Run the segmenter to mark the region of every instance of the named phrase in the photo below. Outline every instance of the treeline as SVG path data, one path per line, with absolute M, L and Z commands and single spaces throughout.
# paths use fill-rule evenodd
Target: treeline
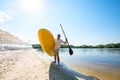
M 37 49 L 41 48 L 40 44 L 32 44 L 32 47 L 35 49 Z
M 113 43 L 108 43 L 110 44 L 103 44 L 105 45 L 102 44 L 94 46 L 90 45 L 86 45 L 78 46 L 73 46 L 73 48 L 120 48 L 120 43 L 115 43 L 117 44 Z
M 102 44 L 94 46 L 90 45 L 86 45 L 76 46 L 70 45 L 72 49 L 73 48 L 120 48 L 120 43 L 110 43 L 108 44 L 103 44 L 105 45 Z M 36 49 L 41 48 L 40 44 L 33 44 L 32 47 Z M 68 48 L 68 45 L 61 45 L 61 48 Z
M 32 44 L 32 47 L 35 49 L 41 48 L 41 45 L 39 44 Z M 61 45 L 61 48 L 68 48 L 68 45 Z M 76 46 L 70 45 L 72 48 Z

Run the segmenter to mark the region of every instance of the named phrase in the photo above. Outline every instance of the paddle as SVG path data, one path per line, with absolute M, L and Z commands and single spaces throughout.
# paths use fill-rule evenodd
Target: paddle
M 71 48 L 69 44 L 69 43 L 68 41 L 69 53 L 71 56 L 73 54 L 73 50 Z M 62 25 L 60 24 L 62 31 L 65 37 L 66 40 L 67 38 L 63 29 Z

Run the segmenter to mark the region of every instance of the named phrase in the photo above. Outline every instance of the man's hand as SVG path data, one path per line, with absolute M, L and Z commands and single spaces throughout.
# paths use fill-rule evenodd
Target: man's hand
M 65 39 L 68 44 L 68 42 L 67 37 L 66 39 Z

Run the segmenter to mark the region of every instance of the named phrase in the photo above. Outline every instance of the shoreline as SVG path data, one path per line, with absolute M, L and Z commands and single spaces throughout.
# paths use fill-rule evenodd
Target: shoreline
M 87 76 L 79 73 L 69 68 L 65 65 L 64 64 L 60 66 L 58 66 L 54 63 L 50 61 L 45 59 L 41 56 L 38 57 L 37 54 L 37 52 L 33 50 L 9 50 L 5 51 L 7 50 L 2 51 L 4 50 L 0 51 L 0 80 L 17 80 L 15 79 L 20 80 L 83 80 L 81 79 L 90 80 L 100 80 L 93 76 Z
M 62 49 L 60 53 L 61 53 L 60 57 L 61 55 L 61 64 L 65 65 L 63 64 L 67 65 L 70 69 L 74 69 L 73 70 L 88 76 L 94 76 L 100 79 L 101 80 L 119 80 L 120 76 L 120 71 L 119 73 L 120 68 L 113 65 L 112 65 L 105 63 L 107 64 L 103 63 L 105 64 L 102 63 L 96 62 L 92 61 L 94 62 L 84 61 L 87 59 L 83 60 L 82 60 L 80 56 L 80 60 L 78 59 L 79 62 L 78 63 L 76 59 L 73 59 L 75 58 L 78 56 L 72 56 L 75 57 L 71 59 L 68 58 L 67 60 L 67 55 L 63 56 L 64 54 L 62 56 Z M 52 61 L 55 59 L 48 56 L 41 51 L 37 51 L 38 53 L 46 59 L 48 60 L 52 60 Z M 64 64 L 63 63 L 64 61 Z

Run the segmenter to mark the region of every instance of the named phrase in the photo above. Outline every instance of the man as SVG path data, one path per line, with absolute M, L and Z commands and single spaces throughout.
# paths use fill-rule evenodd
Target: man
M 56 38 L 55 40 L 54 53 L 55 53 L 54 58 L 56 64 L 56 57 L 57 59 L 59 67 L 60 65 L 60 60 L 59 53 L 59 49 L 61 45 L 61 43 L 67 44 L 66 43 L 68 42 L 66 38 L 66 41 L 61 40 L 60 37 L 61 37 L 59 33 L 57 36 L 57 40 Z

